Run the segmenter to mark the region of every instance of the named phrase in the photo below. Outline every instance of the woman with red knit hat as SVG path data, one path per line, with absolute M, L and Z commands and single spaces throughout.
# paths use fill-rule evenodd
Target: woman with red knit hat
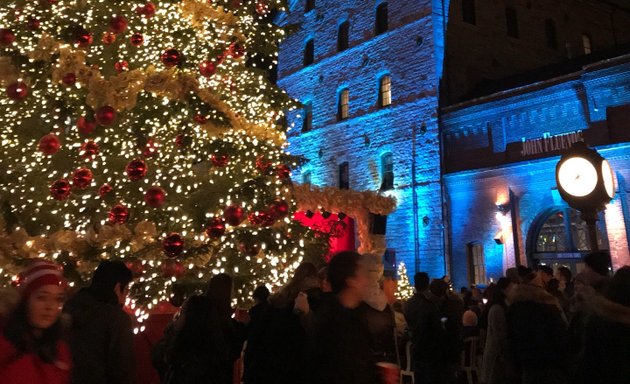
M 63 276 L 60 266 L 39 259 L 20 274 L 18 289 L 22 299 L 0 327 L 0 382 L 8 384 L 66 384 L 70 382 L 71 365 L 72 361 L 68 345 L 61 339 L 60 315 L 66 296 L 67 283 Z

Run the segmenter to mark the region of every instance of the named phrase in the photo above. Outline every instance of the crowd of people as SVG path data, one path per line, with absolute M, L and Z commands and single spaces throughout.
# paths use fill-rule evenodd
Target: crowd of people
M 163 384 L 198 383 L 223 384 L 234 383 L 235 378 L 246 384 L 286 383 L 373 384 L 400 382 L 396 367 L 411 366 L 418 384 L 457 384 L 471 379 L 461 373 L 462 355 L 477 368 L 474 383 L 630 383 L 630 266 L 625 266 L 609 277 L 609 255 L 595 252 L 584 257 L 584 271 L 574 277 L 567 267 L 553 269 L 542 264 L 533 270 L 523 266 L 506 271 L 506 276 L 486 287 L 462 287 L 459 293 L 454 292 L 446 278 L 432 279 L 424 271 L 415 274 L 415 295 L 404 303 L 395 298 L 396 284 L 393 275 L 376 280 L 374 261 L 353 252 L 336 253 L 328 265 L 319 270 L 312 263 L 302 263 L 286 286 L 273 294 L 263 285 L 253 291 L 253 304 L 247 313 L 232 308 L 232 278 L 226 274 L 214 275 L 203 294 L 189 297 L 152 350 L 152 362 Z M 90 285 L 66 300 L 68 285 L 58 265 L 39 260 L 20 274 L 19 300 L 0 321 L 0 381 L 13 384 L 132 383 L 134 366 L 132 322 L 123 307 L 133 275 L 122 261 L 103 261 L 95 271 Z M 473 340 L 478 349 L 467 348 Z

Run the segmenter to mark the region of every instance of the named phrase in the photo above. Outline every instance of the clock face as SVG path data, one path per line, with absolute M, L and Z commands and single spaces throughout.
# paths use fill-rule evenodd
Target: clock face
M 598 177 L 596 168 L 586 159 L 579 157 L 573 157 L 565 161 L 560 167 L 558 174 L 559 187 L 569 194 L 576 197 L 583 197 L 588 195 L 593 192 L 597 185 Z
M 602 175 L 605 188 L 607 195 L 612 199 L 614 196 L 614 189 L 615 191 L 614 182 L 614 177 L 612 168 L 607 160 L 603 160 L 602 165 Z

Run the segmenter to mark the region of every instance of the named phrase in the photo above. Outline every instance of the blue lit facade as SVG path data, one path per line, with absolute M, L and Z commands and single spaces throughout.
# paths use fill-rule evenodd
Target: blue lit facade
M 616 54 L 615 59 L 594 61 L 557 74 L 485 93 L 483 97 L 472 98 L 475 76 L 482 74 L 484 79 L 501 78 L 563 60 L 563 50 L 545 47 L 545 36 L 529 32 L 523 27 L 541 24 L 535 17 L 563 16 L 560 11 L 523 16 L 528 9 L 520 9 L 522 39 L 501 39 L 494 13 L 482 14 L 478 6 L 477 25 L 462 24 L 461 1 L 432 0 L 424 2 L 404 1 L 388 3 L 388 31 L 375 36 L 376 10 L 383 1 L 317 1 L 315 9 L 304 13 L 305 1 L 292 1 L 287 23 L 301 25 L 280 47 L 278 85 L 310 108 L 312 127 L 303 133 L 305 110 L 293 111 L 289 116 L 289 152 L 306 157 L 310 162 L 292 174 L 297 183 L 307 177 L 314 186 L 338 186 L 340 164 L 348 162 L 350 189 L 380 191 L 383 180 L 381 159 L 387 154 L 393 155 L 394 188 L 381 193 L 397 197 L 398 209 L 387 218 L 387 248 L 394 249 L 398 259 L 406 262 L 410 276 L 418 270 L 427 271 L 431 277 L 451 276 L 456 286 L 488 283 L 504 274 L 506 269 L 521 264 L 530 266 L 538 262 L 568 264 L 579 270 L 579 252 L 559 248 L 552 252 L 541 233 L 552 232 L 554 221 L 564 219 L 569 238 L 578 238 L 579 227 L 567 218 L 571 214 L 555 189 L 555 166 L 561 151 L 552 145 L 539 153 L 522 152 L 523 146 L 540 140 L 566 140 L 572 132 L 608 158 L 616 172 L 618 186 L 617 195 L 600 219 L 603 248 L 610 248 L 614 267 L 629 264 L 630 208 L 627 183 L 630 177 L 630 72 L 630 57 Z M 383 76 L 391 77 L 391 106 L 378 107 L 380 83 Z M 349 22 L 349 47 L 339 53 L 337 44 L 339 26 Z M 338 120 L 338 105 L 342 91 L 349 90 L 348 117 Z M 304 50 L 309 39 L 314 43 L 314 63 L 304 67 Z M 575 28 L 582 28 L 580 17 L 591 18 L 597 13 L 585 8 L 571 18 Z M 566 47 L 575 50 L 581 35 L 578 31 Z M 488 52 L 500 52 L 504 57 L 490 60 Z M 506 47 L 479 46 L 479 41 Z M 484 30 L 483 22 L 498 30 Z M 496 14 L 503 15 L 503 8 L 497 5 Z M 568 35 L 576 31 L 558 31 Z

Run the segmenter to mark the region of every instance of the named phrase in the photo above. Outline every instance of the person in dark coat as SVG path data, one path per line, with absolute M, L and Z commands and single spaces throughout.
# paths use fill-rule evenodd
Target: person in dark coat
M 128 292 L 128 286 L 132 279 L 132 272 L 120 261 L 102 261 L 95 271 L 90 286 L 81 290 L 65 304 L 64 311 L 71 316 L 70 342 L 74 363 L 72 382 L 79 384 L 125 384 L 133 382 L 134 357 L 133 346 L 133 334 L 131 320 L 122 307 Z
M 314 383 L 339 384 L 374 384 L 380 382 L 374 359 L 370 350 L 370 331 L 357 309 L 366 296 L 369 285 L 369 279 L 367 267 L 362 263 L 361 256 L 355 252 L 342 252 L 333 256 L 329 266 L 328 277 L 335 299 L 320 308 L 317 314 L 314 338 L 315 343 L 311 369 Z
M 412 298 L 408 300 L 405 309 L 405 315 L 408 326 L 411 332 L 412 342 L 412 364 L 416 383 L 444 383 L 444 371 L 442 367 L 446 355 L 445 332 L 441 319 L 441 311 L 433 296 L 429 291 L 429 275 L 424 272 L 417 272 L 414 277 L 416 292 Z
M 212 303 L 210 298 L 203 296 L 193 296 L 188 300 L 182 316 L 182 326 L 175 336 L 172 347 L 168 352 L 167 360 L 170 365 L 163 381 L 164 384 L 194 384 L 198 383 L 213 384 L 225 384 L 232 383 L 232 368 L 233 360 L 231 355 L 229 335 L 224 328 L 225 324 L 216 306 Z
M 510 349 L 514 362 L 521 372 L 521 379 L 523 384 L 562 384 L 567 382 L 566 371 L 568 360 L 567 342 L 568 338 L 567 327 L 559 302 L 543 288 L 543 282 L 540 274 L 533 273 L 529 278 L 529 282 L 518 285 L 511 290 L 508 297 L 509 307 L 507 311 L 508 339 Z
M 594 295 L 592 304 L 593 314 L 588 320 L 585 331 L 585 350 L 581 364 L 584 374 L 584 383 L 595 384 L 621 384 L 630 382 L 630 266 L 625 266 L 617 271 L 610 282 L 604 297 Z

